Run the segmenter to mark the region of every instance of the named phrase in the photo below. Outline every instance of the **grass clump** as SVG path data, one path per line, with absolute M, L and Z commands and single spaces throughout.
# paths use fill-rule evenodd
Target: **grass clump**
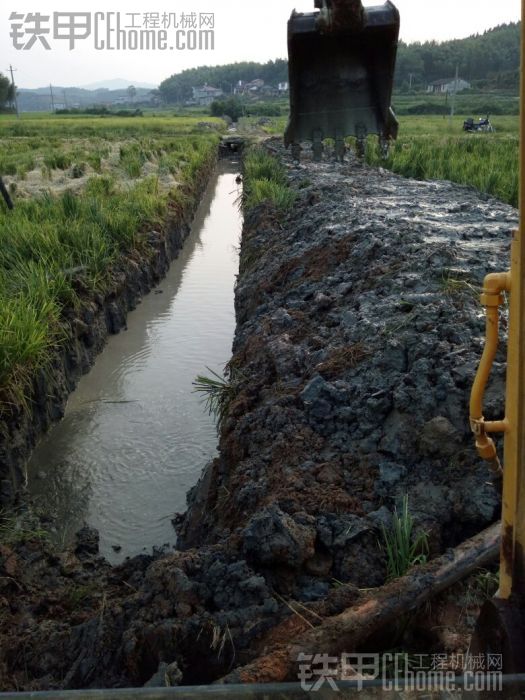
M 26 541 L 37 540 L 47 540 L 49 536 L 48 532 L 41 527 L 36 518 L 26 515 L 20 516 L 13 512 L 9 512 L 5 510 L 0 510 L 0 544 L 8 546 L 12 546 Z
M 236 384 L 230 372 L 228 377 L 224 377 L 207 367 L 208 372 L 210 372 L 210 376 L 202 375 L 197 376 L 193 383 L 194 389 L 194 393 L 200 394 L 203 398 L 205 407 L 209 414 L 215 416 L 218 434 L 228 413 L 229 408 L 237 390 Z
M 49 153 L 45 154 L 43 161 L 45 165 L 51 170 L 65 170 L 69 168 L 72 162 L 71 154 L 63 152 L 58 151 L 54 151 Z
M 441 282 L 442 289 L 444 294 L 450 297 L 466 297 L 477 301 L 482 291 L 481 287 L 475 285 L 466 279 L 457 278 L 448 272 L 443 274 Z
M 296 194 L 289 186 L 285 169 L 279 161 L 262 148 L 258 147 L 250 150 L 247 154 L 244 161 L 244 182 L 243 203 L 246 209 L 250 209 L 265 202 L 269 203 L 283 214 L 291 209 L 296 199 Z
M 413 566 L 426 563 L 428 555 L 428 537 L 426 533 L 414 534 L 414 522 L 409 510 L 408 494 L 403 499 L 401 514 L 395 507 L 392 525 L 389 531 L 382 525 L 383 544 L 387 557 L 387 579 L 390 581 L 405 575 Z

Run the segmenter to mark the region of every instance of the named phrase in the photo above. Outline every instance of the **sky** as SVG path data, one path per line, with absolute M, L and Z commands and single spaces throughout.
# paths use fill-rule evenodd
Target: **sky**
M 86 0 L 20 0 L 9 8 L 6 2 L 0 12 L 0 72 L 6 73 L 10 64 L 16 69 L 15 81 L 19 87 L 32 88 L 53 84 L 59 86 L 79 86 L 114 78 L 157 84 L 170 75 L 184 69 L 202 65 L 216 65 L 246 60 L 264 61 L 286 57 L 286 22 L 292 10 L 308 12 L 313 10 L 314 0 L 151 0 L 147 3 L 137 0 L 108 0 L 104 3 L 91 3 Z M 521 0 L 466 0 L 394 0 L 401 14 L 401 38 L 406 42 L 460 38 L 481 32 L 499 24 L 519 19 Z M 180 46 L 171 50 L 176 31 L 171 25 L 167 30 L 168 42 L 166 50 L 111 50 L 94 48 L 94 16 L 96 12 L 113 13 L 109 22 L 116 22 L 116 13 L 120 13 L 121 26 L 154 21 L 155 15 L 171 14 L 169 21 L 172 26 L 175 13 L 180 26 L 183 12 L 187 17 L 192 13 L 214 15 L 214 50 L 191 50 L 184 48 L 185 36 L 179 38 Z M 10 35 L 15 22 L 20 26 L 18 44 L 26 47 L 30 41 L 28 13 L 38 13 L 52 18 L 42 28 L 50 28 L 54 13 L 83 13 L 75 21 L 84 21 L 87 13 L 91 18 L 91 35 L 76 41 L 73 50 L 69 49 L 69 39 L 54 39 L 52 27 L 47 37 L 49 49 L 45 49 L 38 37 L 29 48 L 16 48 Z M 108 25 L 105 17 L 98 15 L 99 43 L 101 48 Z M 379 0 L 364 0 L 364 5 L 377 5 Z M 11 12 L 22 14 L 22 19 L 10 19 Z M 80 27 L 76 27 L 79 35 L 86 31 Z

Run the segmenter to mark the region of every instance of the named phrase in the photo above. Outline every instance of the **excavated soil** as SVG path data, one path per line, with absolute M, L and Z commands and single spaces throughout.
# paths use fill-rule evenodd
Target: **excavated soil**
M 207 469 L 189 496 L 189 510 L 177 519 L 181 552 L 139 557 L 113 569 L 97 556 L 97 534 L 84 529 L 74 550 L 58 554 L 29 536 L 0 550 L 0 687 L 5 690 L 207 683 L 256 657 L 285 627 L 290 635 L 299 614 L 333 614 L 353 603 L 361 589 L 383 585 L 387 573 L 380 535 L 406 494 L 418 528 L 427 532 L 432 556 L 457 544 L 499 518 L 499 485 L 476 456 L 468 426 L 468 396 L 483 344 L 484 321 L 477 297 L 484 275 L 508 267 L 511 232 L 517 224 L 516 210 L 468 188 L 444 182 L 418 182 L 355 163 L 312 163 L 308 158 L 298 167 L 277 145 L 273 147 L 287 168 L 298 202 L 284 219 L 266 206 L 246 213 L 236 294 L 237 327 L 231 364 L 235 394 L 220 435 L 220 456 Z M 464 649 L 466 604 L 460 603 L 464 588 L 433 609 L 432 626 L 447 628 L 449 634 L 433 641 L 440 652 Z M 501 350 L 487 397 L 486 418 L 499 418 L 503 409 L 505 356 Z

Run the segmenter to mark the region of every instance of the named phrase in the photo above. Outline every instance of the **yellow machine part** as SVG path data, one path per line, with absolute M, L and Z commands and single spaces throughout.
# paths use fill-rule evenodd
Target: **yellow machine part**
M 511 272 L 488 275 L 485 281 L 481 302 L 486 307 L 487 329 L 486 345 L 472 391 L 470 409 L 471 426 L 475 436 L 478 453 L 498 470 L 499 462 L 494 443 L 489 435 L 500 431 L 505 434 L 504 451 L 502 513 L 502 539 L 499 599 L 503 601 L 521 599 L 521 607 L 525 596 L 525 278 L 525 57 L 525 26 L 522 20 L 522 46 L 521 69 L 520 222 L 519 229 L 514 232 L 511 253 Z M 510 307 L 506 398 L 506 415 L 503 420 L 492 422 L 485 421 L 483 414 L 483 396 L 498 346 L 499 310 L 505 292 L 510 293 Z M 525 21 L 525 0 L 522 0 L 522 16 Z

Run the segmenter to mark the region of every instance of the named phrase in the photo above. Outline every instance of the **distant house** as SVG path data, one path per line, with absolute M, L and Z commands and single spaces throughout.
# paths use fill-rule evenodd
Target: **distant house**
M 256 79 L 249 82 L 239 81 L 234 89 L 234 94 L 240 95 L 247 94 L 254 94 L 263 91 L 263 88 L 265 88 L 265 84 L 264 80 L 260 79 Z
M 456 92 L 460 92 L 471 87 L 471 84 L 467 81 L 460 78 L 456 79 L 453 78 L 449 79 L 444 79 L 435 81 L 427 86 L 427 93 L 440 94 L 450 94 Z
M 224 94 L 222 89 L 217 88 L 206 85 L 199 87 L 192 87 L 192 98 L 191 102 L 200 106 L 207 106 L 209 105 Z
M 260 91 L 265 85 L 264 80 L 260 79 L 255 79 L 255 80 L 245 83 L 243 87 L 245 93 L 255 93 Z
M 278 89 L 279 93 L 285 93 L 289 91 L 289 83 L 287 82 L 280 82 L 278 85 Z

